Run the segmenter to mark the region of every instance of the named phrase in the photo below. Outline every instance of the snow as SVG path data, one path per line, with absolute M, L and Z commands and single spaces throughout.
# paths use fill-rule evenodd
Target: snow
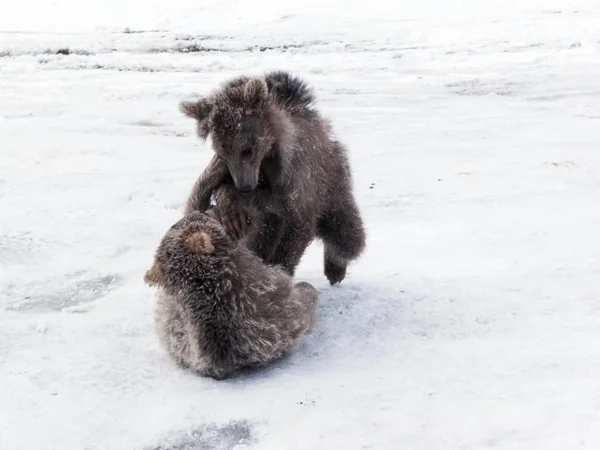
M 298 449 L 600 449 L 600 234 L 600 8 L 596 1 L 423 1 L 402 3 L 342 1 L 275 2 L 111 0 L 96 2 L 21 0 L 0 6 L 0 450 Z M 368 248 L 340 286 L 330 287 L 322 272 L 322 246 L 316 242 L 306 252 L 295 278 L 311 282 L 322 293 L 317 329 L 293 355 L 262 370 L 220 383 L 178 370 L 158 345 L 153 320 L 154 292 L 141 281 L 163 232 L 180 217 L 187 194 L 212 152 L 194 136 L 194 124 L 177 110 L 179 100 L 196 98 L 230 76 L 284 68 L 307 79 L 317 92 L 320 107 L 350 151 L 356 195 L 368 229 Z M 211 51 L 182 52 L 189 45 Z

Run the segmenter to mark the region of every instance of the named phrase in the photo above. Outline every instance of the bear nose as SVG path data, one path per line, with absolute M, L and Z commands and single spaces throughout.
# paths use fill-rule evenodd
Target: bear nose
M 240 194 L 244 195 L 248 194 L 252 192 L 252 188 L 250 184 L 244 184 L 239 187 L 238 190 Z

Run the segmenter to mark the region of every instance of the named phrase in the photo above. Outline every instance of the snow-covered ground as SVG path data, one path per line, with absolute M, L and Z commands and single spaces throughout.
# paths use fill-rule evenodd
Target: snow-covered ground
M 304 1 L 294 5 L 269 1 L 109 0 L 101 2 L 23 0 L 2 2 L 0 15 L 0 450 L 308 449 L 529 450 L 599 449 L 600 441 L 600 6 L 597 1 L 462 1 L 426 0 L 415 2 Z M 350 151 L 356 192 L 368 229 L 368 248 L 341 286 L 329 287 L 322 271 L 322 246 L 316 242 L 307 250 L 296 277 L 313 283 L 322 293 L 317 329 L 293 355 L 265 369 L 226 382 L 203 379 L 178 369 L 158 345 L 153 323 L 154 291 L 141 282 L 161 236 L 180 216 L 186 196 L 212 152 L 194 136 L 194 123 L 178 112 L 178 101 L 202 95 L 233 74 L 261 72 L 281 68 L 306 78 L 317 91 L 320 107 Z

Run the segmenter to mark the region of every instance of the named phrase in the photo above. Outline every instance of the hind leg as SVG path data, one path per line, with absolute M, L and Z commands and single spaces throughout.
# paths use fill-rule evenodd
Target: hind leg
M 298 265 L 306 249 L 315 237 L 316 225 L 309 223 L 303 223 L 299 220 L 295 218 L 284 223 L 283 228 L 273 255 L 267 263 L 281 266 L 290 276 L 294 275 L 296 266 Z
M 284 330 L 288 336 L 284 345 L 286 352 L 298 347 L 302 341 L 305 335 L 309 334 L 313 331 L 316 320 L 319 302 L 319 295 L 317 290 L 308 282 L 298 282 L 293 285 L 290 295 L 286 302 L 287 304 L 286 313 L 287 317 L 285 323 Z
M 322 216 L 319 221 L 317 235 L 324 241 L 324 272 L 331 285 L 339 283 L 345 278 L 347 266 L 349 262 L 358 258 L 364 249 L 366 238 L 362 219 L 355 201 L 351 194 L 347 193 L 345 197 L 334 202 L 335 207 Z
M 166 350 L 169 355 L 180 367 L 185 368 L 190 367 L 191 348 L 183 311 L 181 307 L 174 298 L 164 293 L 160 292 L 157 297 L 157 301 L 154 313 L 155 324 L 159 340 L 162 347 Z
M 294 285 L 294 295 L 298 296 L 299 299 L 305 309 L 304 319 L 305 321 L 305 333 L 309 333 L 313 330 L 316 320 L 319 302 L 319 293 L 309 282 L 299 282 Z
M 257 220 L 248 241 L 247 245 L 249 249 L 265 262 L 269 262 L 272 258 L 282 234 L 282 220 L 278 215 L 267 213 L 263 213 L 259 220 Z

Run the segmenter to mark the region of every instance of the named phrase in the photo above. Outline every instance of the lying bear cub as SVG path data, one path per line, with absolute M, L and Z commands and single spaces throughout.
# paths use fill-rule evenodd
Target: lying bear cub
M 305 334 L 310 333 L 315 322 L 319 299 L 317 290 L 307 282 L 293 283 L 292 278 L 277 266 L 268 266 L 243 245 L 235 242 L 215 219 L 202 212 L 191 212 L 173 225 L 161 240 L 151 269 L 146 272 L 144 279 L 149 286 L 158 286 L 155 320 L 160 341 L 174 360 L 181 366 L 202 375 L 217 379 L 228 378 L 240 369 L 264 364 L 280 357 L 299 344 Z

